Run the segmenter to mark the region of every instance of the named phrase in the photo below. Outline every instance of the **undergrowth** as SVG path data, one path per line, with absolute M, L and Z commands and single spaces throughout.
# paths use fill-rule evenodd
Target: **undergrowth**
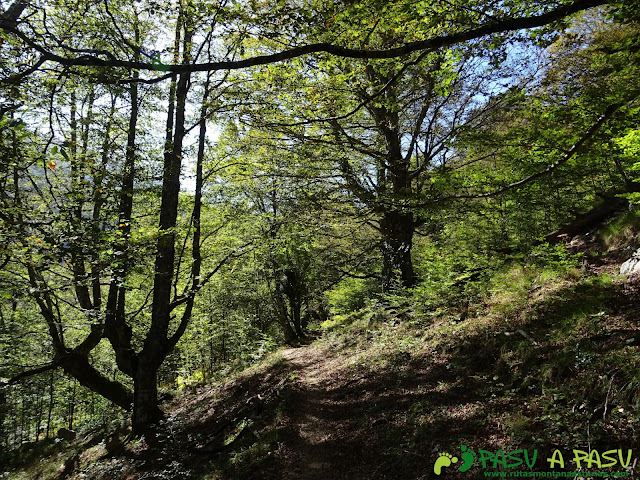
M 503 411 L 492 414 L 512 447 L 541 447 L 553 445 L 610 446 L 639 444 L 640 438 L 635 426 L 640 418 L 640 331 L 635 313 L 640 305 L 636 295 L 623 280 L 606 274 L 592 275 L 583 269 L 581 255 L 570 255 L 563 250 L 545 247 L 518 262 L 513 262 L 493 271 L 491 277 L 482 279 L 483 287 L 475 289 L 474 303 L 466 306 L 463 317 L 453 305 L 435 311 L 424 308 L 424 294 L 402 299 L 399 303 L 375 301 L 348 315 L 341 315 L 324 324 L 324 343 L 333 350 L 349 356 L 349 367 L 361 373 L 400 370 L 408 364 L 441 361 L 458 383 L 478 381 L 487 404 L 500 404 Z M 432 415 L 433 405 L 416 404 L 411 411 L 415 418 Z M 461 290 L 457 296 L 464 298 L 468 291 Z M 445 390 L 452 384 L 443 378 Z

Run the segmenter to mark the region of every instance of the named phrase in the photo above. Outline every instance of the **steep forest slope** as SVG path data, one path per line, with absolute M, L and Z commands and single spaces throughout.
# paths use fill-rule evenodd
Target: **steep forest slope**
M 637 239 L 632 231 L 614 228 L 615 234 L 575 239 L 570 246 L 576 253 L 554 260 L 532 256 L 512 261 L 493 274 L 485 297 L 477 303 L 420 313 L 414 297 L 371 303 L 348 315 L 337 316 L 323 323 L 305 345 L 279 350 L 260 363 L 229 379 L 188 389 L 164 406 L 169 415 L 153 432 L 138 438 L 130 436 L 127 424 L 112 432 L 87 431 L 72 441 L 49 441 L 23 447 L 11 458 L 3 478 L 21 479 L 407 479 L 436 478 L 435 465 L 443 478 L 483 478 L 488 472 L 575 471 L 574 450 L 584 451 L 592 464 L 581 463 L 581 470 L 634 474 L 638 457 L 640 404 L 640 340 L 638 280 L 617 275 L 620 263 Z M 564 455 L 565 466 L 548 463 L 556 450 Z M 613 465 L 601 454 L 612 450 L 617 462 Z M 499 451 L 515 452 L 512 457 L 491 457 Z

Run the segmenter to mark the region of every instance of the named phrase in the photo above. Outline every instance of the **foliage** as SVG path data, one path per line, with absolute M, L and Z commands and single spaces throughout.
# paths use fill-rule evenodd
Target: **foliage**
M 0 316 L 0 444 L 12 446 L 50 436 L 60 427 L 88 429 L 117 420 L 132 406 L 133 429 L 140 434 L 163 417 L 159 405 L 165 392 L 210 381 L 262 358 L 281 344 L 300 341 L 312 323 L 336 332 L 350 327 L 355 339 L 393 344 L 395 369 L 419 342 L 408 335 L 395 339 L 394 331 L 454 320 L 444 334 L 463 334 L 484 306 L 493 305 L 492 315 L 517 319 L 535 292 L 553 282 L 571 282 L 581 275 L 581 257 L 542 243 L 543 236 L 610 195 L 623 195 L 637 203 L 640 139 L 638 128 L 638 9 L 632 1 L 616 2 L 569 20 L 566 16 L 601 2 L 371 1 L 249 1 L 194 2 L 189 0 L 60 4 L 14 2 L 0 15 Z M 562 414 L 545 400 L 568 398 L 560 383 L 570 369 L 586 374 L 596 361 L 591 350 L 564 344 L 556 357 L 538 370 L 546 390 L 539 402 L 548 422 Z M 578 330 L 590 328 L 594 302 L 581 311 L 563 296 L 541 301 L 560 321 L 556 334 L 578 339 Z M 591 292 L 604 302 L 611 287 L 583 281 L 565 295 Z M 522 343 L 504 359 L 533 363 L 536 350 Z M 610 237 L 621 245 L 637 235 L 633 218 Z M 517 438 L 531 423 L 527 416 L 506 419 Z M 609 355 L 601 366 L 612 369 L 629 357 L 626 350 L 620 359 Z M 182 474 L 178 464 L 162 474 Z M 422 406 L 411 411 L 417 423 Z
M 370 280 L 366 280 L 355 278 L 351 278 L 347 277 L 339 283 L 327 293 L 328 302 L 331 307 L 331 311 L 332 315 L 342 315 L 359 310 L 365 306 L 368 300 L 376 289 L 375 284 Z

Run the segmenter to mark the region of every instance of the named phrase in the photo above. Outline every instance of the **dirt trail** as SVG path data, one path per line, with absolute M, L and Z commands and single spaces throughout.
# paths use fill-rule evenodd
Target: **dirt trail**
M 454 373 L 448 369 L 445 358 L 428 358 L 389 351 L 389 365 L 372 367 L 354 351 L 333 352 L 318 342 L 303 347 L 286 349 L 280 352 L 291 382 L 287 385 L 277 423 L 278 436 L 271 463 L 259 471 L 260 479 L 271 480 L 416 480 L 433 478 L 433 460 L 440 443 L 448 442 L 450 436 L 467 437 L 475 435 L 485 422 L 482 412 L 468 411 L 468 405 L 477 402 L 479 391 L 468 382 L 459 382 Z M 418 412 L 423 420 L 417 421 Z
M 280 459 L 285 461 L 286 468 L 281 471 L 281 478 L 289 480 L 319 480 L 347 478 L 358 478 L 354 468 L 358 452 L 353 452 L 349 447 L 349 440 L 358 430 L 357 422 L 360 418 L 358 409 L 344 400 L 346 395 L 342 392 L 341 371 L 344 359 L 328 355 L 326 351 L 315 345 L 309 345 L 303 347 L 286 349 L 281 352 L 282 357 L 290 366 L 295 376 L 295 384 L 286 403 L 283 421 L 287 432 L 283 447 L 286 451 L 280 451 Z

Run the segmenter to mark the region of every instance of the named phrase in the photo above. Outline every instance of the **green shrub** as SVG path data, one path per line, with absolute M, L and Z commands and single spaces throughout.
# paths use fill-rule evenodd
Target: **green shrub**
M 331 290 L 327 294 L 328 301 L 331 308 L 331 313 L 335 315 L 346 314 L 350 313 L 365 307 L 367 301 L 373 294 L 377 288 L 375 281 L 367 279 L 350 278 L 346 278 L 341 281 Z

